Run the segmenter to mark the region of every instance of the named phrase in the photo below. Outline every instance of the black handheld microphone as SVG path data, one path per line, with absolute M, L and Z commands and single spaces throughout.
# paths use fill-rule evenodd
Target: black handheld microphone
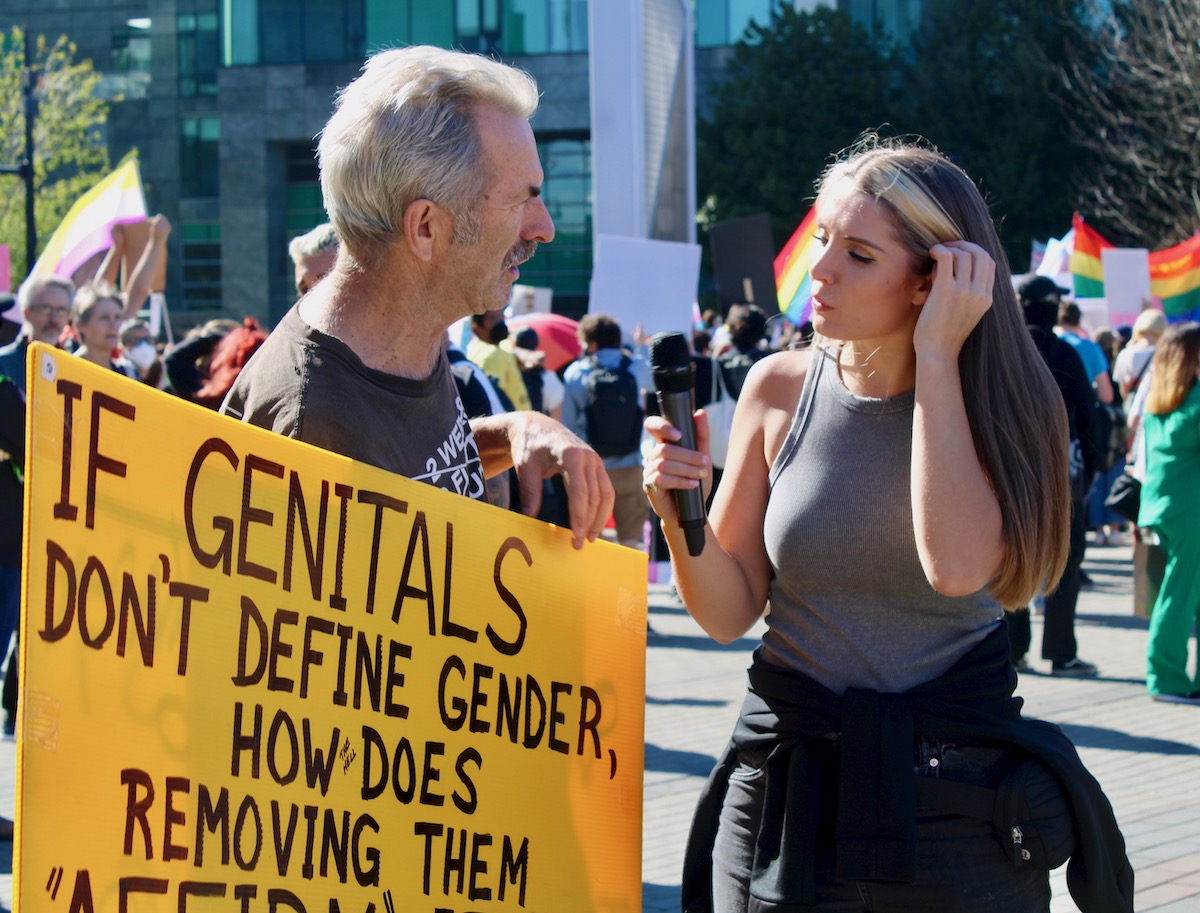
M 651 366 L 662 416 L 681 432 L 679 445 L 690 450 L 697 450 L 694 420 L 695 402 L 695 369 L 683 333 L 657 333 L 651 340 L 649 350 Z M 689 555 L 698 557 L 704 548 L 706 515 L 702 486 L 691 489 L 674 489 L 673 493 L 680 525 L 684 532 Z

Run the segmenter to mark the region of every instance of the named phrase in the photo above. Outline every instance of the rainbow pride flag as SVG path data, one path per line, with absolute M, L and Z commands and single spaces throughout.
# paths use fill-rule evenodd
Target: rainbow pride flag
M 1200 233 L 1187 241 L 1173 247 L 1149 253 L 1149 261 L 1151 294 L 1160 299 L 1168 322 L 1179 322 L 1187 320 L 1200 320 Z
M 779 308 L 789 321 L 798 326 L 811 318 L 811 279 L 809 268 L 816 226 L 815 208 L 811 208 L 789 240 L 774 260 L 774 268 Z
M 1079 213 L 1074 213 L 1072 219 L 1073 247 L 1068 266 L 1073 276 L 1074 295 L 1078 298 L 1103 298 L 1105 294 L 1101 251 L 1114 246 L 1086 224 Z

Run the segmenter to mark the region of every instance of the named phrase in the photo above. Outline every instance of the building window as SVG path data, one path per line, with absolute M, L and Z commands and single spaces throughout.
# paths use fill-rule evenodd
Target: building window
M 182 277 L 183 309 L 196 311 L 219 311 L 222 303 L 222 278 L 219 222 L 184 224 L 182 234 Z
M 285 162 L 285 227 L 287 243 L 329 219 L 324 209 L 315 147 L 306 143 L 287 143 L 284 148 Z M 288 306 L 296 300 L 293 264 L 284 244 L 278 251 L 278 281 L 288 289 L 287 302 Z M 272 302 L 274 311 L 278 302 Z
M 311 229 L 328 220 L 324 208 L 315 148 L 305 143 L 288 143 L 285 148 L 286 166 L 286 227 L 288 240 Z
M 495 51 L 511 56 L 587 51 L 588 47 L 588 0 L 456 0 L 456 34 L 459 45 L 468 50 L 489 53 Z
M 833 5 L 832 0 L 809 0 L 795 4 L 792 0 L 693 0 L 697 47 L 721 47 L 735 44 L 742 38 L 746 28 L 753 22 L 765 26 L 770 24 L 772 12 L 779 9 L 786 2 L 799 10 L 822 5 Z
M 484 53 L 500 49 L 500 0 L 456 0 L 456 33 L 459 46 L 467 50 Z
M 455 29 L 456 2 L 447 0 L 431 3 L 426 0 L 365 0 L 366 53 L 373 53 L 382 49 L 412 44 L 426 44 L 448 48 L 459 45 Z
M 364 55 L 364 0 L 347 0 L 337 3 L 318 0 L 226 0 L 223 7 L 222 24 L 224 35 L 221 60 L 225 66 L 268 64 L 283 64 L 361 60 Z
M 121 25 L 113 27 L 111 40 L 112 58 L 112 71 L 103 74 L 97 90 L 102 97 L 111 98 L 121 96 L 127 99 L 147 98 L 151 75 L 151 43 L 150 34 L 151 20 L 146 18 L 134 18 Z
M 219 119 L 211 117 L 199 118 L 184 118 L 181 122 L 181 195 L 185 197 L 216 197 L 219 192 Z
M 217 73 L 220 51 L 219 20 L 216 12 L 182 14 L 177 17 L 179 92 L 180 96 L 215 95 L 218 87 Z
M 521 283 L 553 288 L 556 296 L 576 300 L 587 295 L 592 269 L 592 192 L 590 140 L 582 138 L 560 137 L 538 139 L 538 150 L 545 174 L 542 192 L 555 226 L 555 239 L 552 244 L 540 246 L 533 259 L 521 266 Z

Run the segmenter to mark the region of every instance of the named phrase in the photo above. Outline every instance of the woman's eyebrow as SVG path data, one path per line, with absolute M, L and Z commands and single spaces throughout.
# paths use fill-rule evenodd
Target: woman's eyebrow
M 885 248 L 878 244 L 868 239 L 851 236 L 847 236 L 845 240 L 855 243 L 870 247 L 881 252 L 885 252 Z

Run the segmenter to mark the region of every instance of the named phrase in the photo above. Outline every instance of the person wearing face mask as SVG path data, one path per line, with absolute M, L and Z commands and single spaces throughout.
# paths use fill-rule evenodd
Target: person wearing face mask
M 120 346 L 125 358 L 134 366 L 141 381 L 156 388 L 161 388 L 164 372 L 159 353 L 153 341 L 149 325 L 142 319 L 125 320 L 120 329 Z
M 500 345 L 509 336 L 502 308 L 474 315 L 471 322 L 473 334 L 468 344 L 467 357 L 494 379 L 519 412 L 532 409 L 528 392 L 525 386 L 519 361 L 513 353 Z

